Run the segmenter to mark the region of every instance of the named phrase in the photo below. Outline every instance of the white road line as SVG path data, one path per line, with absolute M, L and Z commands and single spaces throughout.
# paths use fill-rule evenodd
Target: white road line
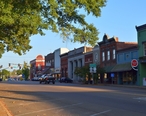
M 55 112 L 56 114 L 64 110 L 65 109 L 60 109 Z
M 100 112 L 89 116 L 98 116 L 98 115 L 106 113 L 111 111 L 112 110 L 108 110 L 101 112 Z
M 43 101 L 38 101 L 27 103 L 21 103 L 17 105 L 24 105 L 22 106 L 27 105 L 28 105 L 36 103 L 41 103 L 46 101 L 47 103 L 48 101 L 47 100 Z M 50 103 L 52 101 L 54 101 L 61 100 L 65 98 L 59 98 L 61 99 L 57 99 L 49 100 Z
M 7 116 L 13 116 L 5 106 L 2 102 L 1 100 L 0 102 L 0 106 L 2 106 L 2 109 L 6 112 Z
M 75 103 L 77 104 L 65 105 L 67 106 L 56 107 L 48 109 L 47 109 L 36 111 L 31 112 L 17 115 L 14 116 L 21 116 L 35 113 L 40 112 L 51 110 L 55 110 L 58 109 L 72 106 L 77 105 L 83 104 L 81 103 Z
M 134 98 L 132 99 L 142 100 L 146 101 L 146 97 L 136 97 L 138 98 Z

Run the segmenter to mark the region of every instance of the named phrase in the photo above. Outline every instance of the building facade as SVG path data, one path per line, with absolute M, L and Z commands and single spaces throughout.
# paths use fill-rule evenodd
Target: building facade
M 41 55 L 39 55 L 36 57 L 37 58 L 31 61 L 30 62 L 31 67 L 30 70 L 30 78 L 32 79 L 34 77 L 38 77 L 42 75 L 42 71 L 44 70 L 45 66 L 45 60 L 43 56 Z
M 61 65 L 61 77 L 68 77 L 68 52 L 60 55 Z
M 91 52 L 86 52 L 84 55 L 84 62 L 85 60 L 84 65 L 85 66 L 90 66 L 88 65 L 93 64 L 93 51 L 89 51 Z
M 46 55 L 45 58 L 45 70 L 42 72 L 45 74 L 53 74 L 54 72 L 54 53 L 50 53 Z
M 137 60 L 138 62 L 138 47 L 137 45 L 127 48 L 119 50 L 117 50 L 117 63 L 113 68 L 111 71 L 113 73 L 110 73 L 114 76 L 110 78 L 113 78 L 113 83 L 121 84 L 130 85 L 138 85 L 138 74 L 136 69 L 135 71 L 133 67 L 132 69 L 131 63 L 133 59 Z
M 105 74 L 101 76 L 102 80 L 101 78 L 102 82 L 101 83 L 105 82 L 106 81 L 108 83 L 112 83 L 111 73 L 112 73 L 111 71 L 113 67 L 117 64 L 116 55 L 117 50 L 119 50 L 130 47 L 134 46 L 138 43 L 134 42 L 119 42 L 118 37 L 111 37 L 111 38 L 106 34 L 104 34 L 103 39 L 100 43 L 99 41 L 100 53 L 100 67 L 103 67 L 105 70 Z
M 69 50 L 66 48 L 58 48 L 60 49 L 56 49 L 54 52 L 54 75 L 57 79 L 58 78 L 61 76 L 61 61 L 60 63 L 61 59 L 60 61 L 60 55 L 68 52 Z
M 138 45 L 139 60 L 138 70 L 139 76 L 139 85 L 142 86 L 146 86 L 146 70 L 145 72 L 146 68 L 146 24 L 140 26 L 136 26 L 137 33 Z
M 93 63 L 97 65 L 100 65 L 100 50 L 99 45 L 96 45 L 93 49 Z
M 76 67 L 80 67 L 84 66 L 84 61 L 85 63 L 84 59 L 84 55 L 87 51 L 88 52 L 92 51 L 92 47 L 83 46 L 83 47 L 78 48 L 68 52 L 68 76 L 74 80 L 75 81 L 77 81 L 81 78 L 79 77 L 78 76 L 74 74 L 74 72 L 76 68 Z

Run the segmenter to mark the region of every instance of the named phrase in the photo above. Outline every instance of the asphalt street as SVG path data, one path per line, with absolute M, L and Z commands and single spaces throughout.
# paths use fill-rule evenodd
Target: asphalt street
M 39 84 L 39 82 L 25 81 L 13 81 L 11 82 L 4 82 L 0 83 L 0 98 L 11 112 L 14 116 L 146 116 L 146 91 L 145 89 L 135 88 L 119 87 L 111 86 L 89 85 L 75 84 L 65 83 L 61 83 L 57 82 L 56 84 Z

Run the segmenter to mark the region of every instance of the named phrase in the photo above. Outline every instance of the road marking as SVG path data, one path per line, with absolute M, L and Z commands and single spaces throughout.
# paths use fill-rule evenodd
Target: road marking
M 134 98 L 132 99 L 142 100 L 146 101 L 146 97 L 140 97 L 136 98 Z
M 36 103 L 41 103 L 47 101 L 48 100 L 43 101 L 38 101 L 27 103 L 21 103 L 17 105 L 24 105 L 22 106 L 27 105 L 28 105 Z M 63 98 L 59 98 L 61 99 L 57 99 L 49 100 L 49 103 L 51 101 L 55 101 L 65 99 Z
M 56 113 L 58 113 L 64 110 L 65 109 L 60 109 L 55 112 Z
M 2 106 L 2 107 L 6 113 L 7 115 L 8 116 L 13 116 L 5 106 L 4 103 L 3 104 L 1 100 L 0 102 L 0 106 Z M 2 110 L 2 109 L 1 108 L 1 110 Z
M 35 113 L 46 111 L 59 109 L 62 108 L 60 109 L 67 107 L 74 106 L 75 105 L 79 105 L 83 103 L 77 103 L 75 104 L 67 105 L 59 107 L 55 107 L 53 108 L 47 109 L 36 111 L 31 112 L 17 115 L 14 116 L 21 116 Z
M 98 115 L 106 113 L 111 111 L 112 110 L 108 110 L 101 112 L 100 112 L 89 116 L 98 116 Z

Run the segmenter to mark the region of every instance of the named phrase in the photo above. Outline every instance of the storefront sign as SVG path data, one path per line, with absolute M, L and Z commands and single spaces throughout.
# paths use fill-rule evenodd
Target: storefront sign
M 60 68 L 56 68 L 55 71 L 55 73 L 60 73 Z

